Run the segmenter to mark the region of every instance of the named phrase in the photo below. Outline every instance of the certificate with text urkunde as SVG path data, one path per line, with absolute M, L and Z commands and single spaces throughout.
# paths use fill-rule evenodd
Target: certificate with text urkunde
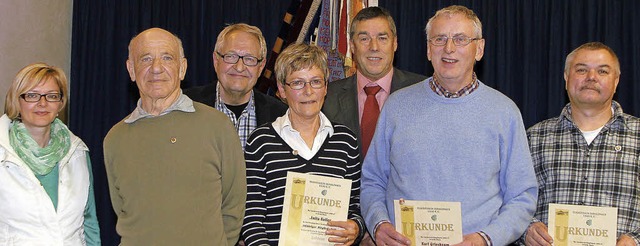
M 403 200 L 403 203 L 398 200 L 394 200 L 395 224 L 396 230 L 411 240 L 411 245 L 425 246 L 441 246 L 450 245 L 462 242 L 463 238 L 462 233 L 461 210 L 461 206 L 460 202 L 415 201 L 413 200 Z
M 329 220 L 342 221 L 347 220 L 351 189 L 352 180 L 292 172 L 288 172 L 287 177 L 285 191 L 281 225 L 280 230 L 279 245 L 283 246 L 312 245 L 335 245 L 328 241 L 329 236 L 325 235 L 325 231 L 330 228 L 327 224 Z
M 617 208 L 556 204 L 550 203 L 548 213 L 548 232 L 553 238 L 554 246 L 601 246 L 616 245 L 617 231 Z

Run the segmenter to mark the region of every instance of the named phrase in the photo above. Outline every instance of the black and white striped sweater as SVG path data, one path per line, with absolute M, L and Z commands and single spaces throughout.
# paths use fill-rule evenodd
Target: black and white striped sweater
M 307 160 L 296 154 L 294 150 L 279 136 L 271 124 L 267 124 L 255 129 L 247 141 L 245 156 L 247 168 L 247 202 L 242 234 L 246 245 L 250 246 L 259 245 L 277 245 L 279 233 L 287 171 L 291 171 L 352 180 L 352 185 L 349 209 L 349 219 L 361 220 L 359 199 L 360 187 L 361 165 L 359 161 L 359 150 L 355 134 L 345 126 L 332 123 L 334 130 L 334 134 L 326 138 L 320 149 L 313 158 Z

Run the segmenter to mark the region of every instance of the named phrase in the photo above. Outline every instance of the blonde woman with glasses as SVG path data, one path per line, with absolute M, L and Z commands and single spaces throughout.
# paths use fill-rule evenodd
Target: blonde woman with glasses
M 67 126 L 57 118 L 58 113 L 63 109 L 68 100 L 67 81 L 65 74 L 61 69 L 42 63 L 35 63 L 25 67 L 17 75 L 8 91 L 5 101 L 5 113 L 0 120 L 0 245 L 100 245 L 100 234 L 96 215 L 91 166 L 87 148 L 81 139 L 71 133 Z

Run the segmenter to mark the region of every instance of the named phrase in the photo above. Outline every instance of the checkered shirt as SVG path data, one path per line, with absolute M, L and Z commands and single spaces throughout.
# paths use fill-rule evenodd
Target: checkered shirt
M 435 74 L 433 75 L 431 81 L 430 79 L 429 85 L 433 92 L 440 96 L 447 98 L 459 98 L 470 94 L 477 89 L 479 85 L 476 74 L 474 72 L 470 83 L 458 91 L 454 93 L 450 92 L 440 84 Z
M 548 212 L 548 204 L 552 203 L 614 207 L 618 207 L 618 237 L 624 233 L 634 238 L 637 244 L 640 238 L 640 119 L 624 113 L 618 103 L 614 101 L 612 105 L 613 111 L 613 117 L 602 129 L 589 146 L 581 133 L 572 120 L 570 103 L 565 106 L 560 116 L 543 121 L 528 129 L 527 133 L 535 170 L 539 186 L 539 196 L 534 221 L 541 221 L 547 224 Z
M 241 114 L 240 117 L 236 118 L 235 114 L 229 109 L 225 105 L 220 95 L 220 87 L 219 83 L 217 84 L 216 95 L 215 108 L 220 111 L 227 115 L 235 127 L 238 133 L 239 138 L 242 145 L 242 149 L 244 150 L 246 145 L 246 141 L 251 133 L 257 126 L 255 107 L 254 94 L 252 89 L 250 99 L 246 107 Z

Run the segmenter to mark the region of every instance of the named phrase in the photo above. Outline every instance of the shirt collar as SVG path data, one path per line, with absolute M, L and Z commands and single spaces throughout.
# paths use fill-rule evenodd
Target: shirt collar
M 437 95 L 442 96 L 446 98 L 459 98 L 470 94 L 477 89 L 479 85 L 476 75 L 474 71 L 470 83 L 456 92 L 450 92 L 447 90 L 439 83 L 435 74 L 431 77 L 434 78 L 429 82 L 430 87 Z
M 289 119 L 290 109 L 288 109 L 284 115 L 277 118 L 272 124 L 277 133 L 281 136 L 283 135 L 282 132 L 286 130 L 289 131 L 298 131 L 293 128 Z M 333 127 L 331 123 L 327 117 L 321 112 L 319 113 L 320 121 L 320 126 L 318 132 L 324 131 L 328 131 L 328 135 L 329 137 L 333 135 L 334 131 Z
M 216 100 L 214 104 L 214 108 L 221 110 L 222 109 L 227 109 L 227 108 L 221 96 L 221 92 L 220 83 L 219 81 L 216 85 L 216 97 L 215 95 Z M 254 91 L 252 90 L 250 91 L 251 95 L 250 98 L 246 107 L 244 111 L 249 111 L 254 112 L 255 108 L 254 97 Z
M 386 75 L 376 81 L 373 81 L 366 77 L 358 70 L 357 69 L 356 76 L 358 92 L 363 92 L 364 94 L 364 87 L 365 87 L 370 84 L 376 84 L 381 87 L 383 91 L 390 92 L 391 90 L 391 83 L 393 76 L 393 69 L 391 69 Z
M 180 95 L 176 101 L 170 106 L 157 116 L 161 116 L 169 113 L 173 111 L 194 112 L 196 111 L 193 105 L 193 101 L 190 98 L 183 94 L 181 89 Z M 150 114 L 143 109 L 141 105 L 141 99 L 139 99 L 136 107 L 132 113 L 123 121 L 126 123 L 132 123 L 140 119 L 157 117 L 151 114 Z
M 611 119 L 605 124 L 603 129 L 614 127 L 620 127 L 627 126 L 627 119 L 619 103 L 612 101 L 611 108 L 613 113 Z M 572 109 L 571 107 L 571 103 L 567 103 L 563 109 L 558 120 L 558 124 L 565 124 L 574 125 L 573 120 L 571 114 Z

